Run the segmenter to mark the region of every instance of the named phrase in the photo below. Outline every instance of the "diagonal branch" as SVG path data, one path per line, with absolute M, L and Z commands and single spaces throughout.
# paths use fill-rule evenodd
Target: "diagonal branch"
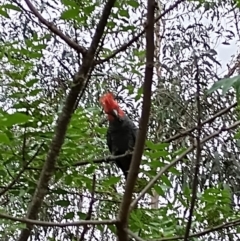
M 190 233 L 189 238 L 199 237 L 207 234 L 216 231 L 227 228 L 231 227 L 238 226 L 240 225 L 240 219 L 235 219 L 237 220 L 230 221 L 223 224 L 218 225 L 214 227 L 208 228 L 204 230 L 197 233 L 191 234 Z M 151 240 L 148 241 L 168 241 L 179 240 L 184 239 L 184 236 L 177 236 L 173 237 L 169 237 L 157 239 Z
M 125 229 L 127 226 L 129 215 L 129 209 L 135 184 L 137 179 L 142 156 L 144 149 L 145 142 L 147 131 L 148 122 L 150 113 L 151 103 L 151 91 L 153 79 L 154 57 L 154 20 L 155 0 L 148 0 L 147 7 L 147 18 L 148 26 L 146 32 L 146 59 L 145 76 L 143 88 L 143 102 L 141 118 L 139 126 L 139 131 L 137 135 L 137 139 L 135 149 L 133 154 L 131 163 L 129 173 L 127 180 L 126 187 L 120 209 L 118 219 L 119 217 L 120 222 L 117 226 L 117 233 L 119 241 L 124 241 L 128 240 L 128 235 Z
M 126 231 L 129 235 L 130 236 L 134 238 L 134 240 L 139 241 L 147 241 L 143 239 L 131 231 L 132 230 L 127 229 Z
M 30 160 L 27 162 L 19 172 L 16 177 L 12 180 L 12 182 L 7 185 L 1 192 L 0 190 L 0 196 L 4 195 L 4 194 L 16 184 L 21 176 L 25 171 L 32 161 L 35 159 L 44 143 L 42 143 L 37 150 Z
M 182 154 L 176 158 L 171 162 L 160 170 L 160 171 L 146 186 L 141 192 L 138 196 L 131 204 L 130 208 L 131 210 L 135 207 L 138 202 L 157 181 L 161 176 L 179 161 L 183 159 L 186 155 L 194 150 L 196 146 L 195 147 L 195 144 L 187 148 Z M 236 121 L 236 122 L 229 126 L 228 127 L 224 127 L 224 126 L 217 131 L 206 137 L 201 141 L 201 145 L 219 135 L 221 132 L 226 131 L 237 128 L 240 124 L 240 121 Z
M 237 102 L 234 103 L 228 107 L 223 109 L 208 119 L 202 122 L 202 125 L 208 124 L 214 121 L 216 118 L 221 116 L 226 113 L 231 109 L 232 109 L 232 108 L 237 106 Z M 193 131 L 197 129 L 197 126 L 193 127 L 185 131 L 175 135 L 169 138 L 164 140 L 163 142 L 168 143 L 172 141 L 176 140 L 181 137 L 183 137 L 189 134 Z
M 58 157 L 65 138 L 66 133 L 69 122 L 74 111 L 74 107 L 77 100 L 79 94 L 82 90 L 85 84 L 89 71 L 92 67 L 94 57 L 96 50 L 104 32 L 104 29 L 106 25 L 113 6 L 114 6 L 115 0 L 108 0 L 104 7 L 102 15 L 98 24 L 89 49 L 83 59 L 79 72 L 75 74 L 73 84 L 67 97 L 66 98 L 65 104 L 58 118 L 54 136 L 50 145 L 48 153 L 40 175 L 36 189 L 31 202 L 28 208 L 27 215 L 27 219 L 37 219 L 44 198 L 47 193 L 49 183 L 54 173 L 57 157 Z M 30 235 L 33 225 L 27 224 L 25 229 L 23 229 L 18 240 L 19 241 L 27 241 Z M 30 1 L 26 0 L 28 3 Z
M 45 19 L 42 16 L 32 4 L 30 1 L 31 0 L 25 0 L 26 3 L 29 8 L 32 12 L 39 20 L 42 23 L 46 26 L 47 26 L 49 30 L 58 36 L 63 40 L 71 47 L 77 51 L 77 52 L 82 54 L 84 56 L 86 55 L 87 51 L 85 48 L 79 45 L 72 40 L 61 32 L 59 29 L 50 22 L 49 22 Z
M 113 53 L 104 59 L 99 60 L 95 62 L 95 65 L 103 63 L 108 61 L 113 58 L 119 53 L 124 51 L 129 47 L 135 42 L 137 42 L 140 37 L 144 34 L 148 27 L 149 22 L 141 32 L 130 40 L 130 41 L 123 45 L 118 49 L 114 51 L 113 52 Z M 156 22 L 158 21 L 164 16 L 175 8 L 181 3 L 185 1 L 186 0 L 178 0 L 155 19 L 154 22 Z

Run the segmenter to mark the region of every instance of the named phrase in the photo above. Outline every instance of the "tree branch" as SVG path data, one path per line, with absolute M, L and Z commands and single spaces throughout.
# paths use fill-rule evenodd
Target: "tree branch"
M 1 192 L 0 190 L 0 196 L 4 195 L 4 194 L 16 184 L 21 176 L 27 168 L 31 162 L 35 159 L 44 143 L 42 143 L 37 150 L 30 160 L 27 162 L 19 172 L 16 177 L 12 180 L 12 182 L 7 185 Z
M 118 49 L 114 51 L 113 52 L 113 53 L 104 59 L 96 61 L 95 60 L 95 65 L 103 63 L 108 61 L 113 58 L 119 53 L 124 51 L 135 42 L 144 34 L 148 27 L 149 22 L 140 33 L 134 37 L 127 43 L 123 45 Z M 176 7 L 181 3 L 185 1 L 186 0 L 178 0 L 155 19 L 154 22 L 156 22 L 158 21 L 164 16 Z
M 89 207 L 88 212 L 86 216 L 85 220 L 90 220 L 91 218 L 91 217 L 93 210 L 93 206 L 96 200 L 95 199 L 95 194 L 96 180 L 96 176 L 94 173 L 93 180 L 92 189 L 91 196 L 91 200 L 89 204 Z M 79 240 L 80 241 L 84 241 L 84 237 L 87 232 L 89 229 L 88 225 L 86 225 L 88 224 L 84 225 L 83 230 L 81 234 L 81 236 Z
M 201 133 L 202 129 L 201 116 L 201 106 L 200 93 L 201 89 L 199 76 L 199 72 L 198 59 L 196 55 L 196 53 L 194 53 L 194 61 L 196 68 L 196 73 L 195 77 L 196 83 L 196 92 L 197 112 L 197 128 L 196 147 L 196 157 L 194 175 L 192 186 L 192 190 L 191 205 L 190 205 L 188 221 L 186 227 L 184 241 L 188 241 L 190 231 L 191 227 L 193 214 L 194 208 L 196 201 L 197 196 L 198 180 L 198 175 L 200 166 L 201 156 Z
M 43 166 L 37 186 L 31 202 L 28 208 L 27 214 L 27 218 L 32 219 L 38 219 L 38 213 L 41 207 L 44 198 L 47 192 L 49 183 L 51 179 L 55 169 L 55 165 L 65 138 L 66 133 L 69 122 L 74 111 L 74 107 L 80 92 L 83 88 L 90 69 L 91 69 L 95 53 L 98 45 L 104 32 L 105 27 L 113 6 L 114 6 L 115 0 L 108 0 L 104 7 L 103 12 L 98 24 L 90 46 L 86 54 L 83 58 L 82 64 L 80 68 L 78 73 L 76 73 L 73 80 L 73 84 L 68 95 L 66 99 L 65 104 L 61 112 L 57 121 L 56 129 L 47 155 L 46 160 Z M 32 229 L 32 225 L 28 223 L 26 228 L 22 230 L 18 241 L 26 241 L 30 235 Z M 32 6 L 29 0 L 25 0 L 31 8 Z
M 216 118 L 221 116 L 226 113 L 231 109 L 232 109 L 232 108 L 237 106 L 237 102 L 233 104 L 226 108 L 225 108 L 218 112 L 214 115 L 208 119 L 202 122 L 202 126 L 203 125 L 213 122 Z M 189 129 L 185 131 L 175 135 L 167 139 L 163 140 L 164 143 L 168 143 L 172 141 L 176 140 L 181 137 L 183 137 L 187 135 L 193 131 L 197 129 L 197 126 L 194 127 Z
M 19 218 L 11 216 L 7 214 L 0 213 L 0 218 L 14 221 L 15 222 L 19 222 L 33 225 L 49 227 L 61 227 L 74 226 L 93 225 L 110 225 L 115 224 L 119 221 L 115 220 L 85 220 L 73 222 L 65 223 L 61 223 L 49 222 L 34 220 L 26 218 Z
M 133 238 L 137 241 L 146 241 L 140 237 L 131 231 L 132 230 L 127 229 L 126 231 L 129 235 L 130 236 Z
M 137 179 L 142 156 L 144 149 L 145 142 L 147 131 L 147 127 L 150 113 L 151 103 L 151 93 L 154 63 L 154 20 L 155 0 L 148 0 L 147 9 L 147 20 L 148 26 L 146 30 L 146 59 L 145 76 L 143 88 L 143 102 L 141 118 L 139 126 L 139 131 L 136 140 L 136 144 L 134 150 L 130 167 L 129 174 L 127 179 L 126 186 L 118 217 L 120 221 L 117 225 L 117 235 L 119 241 L 124 241 L 128 240 L 128 235 L 125 229 L 126 229 L 129 216 L 129 209 L 135 184 Z
M 214 227 L 209 228 L 194 234 L 190 234 L 189 237 L 190 238 L 199 237 L 215 231 L 217 231 L 221 229 L 232 227 L 240 225 L 240 219 L 238 219 L 218 225 Z M 184 236 L 175 236 L 176 237 L 159 238 L 161 239 L 148 240 L 151 241 L 166 241 L 179 240 L 184 239 Z
M 85 48 L 79 45 L 72 40 L 61 32 L 58 28 L 51 23 L 49 22 L 41 16 L 41 15 L 37 10 L 32 4 L 29 0 L 25 0 L 26 3 L 29 8 L 32 12 L 39 20 L 42 23 L 46 26 L 47 26 L 50 31 L 54 33 L 67 43 L 68 45 L 77 51 L 77 52 L 82 54 L 84 58 L 85 54 L 86 56 L 87 51 Z
M 81 166 L 93 163 L 98 164 L 106 162 L 108 162 L 106 163 L 116 161 L 122 158 L 123 157 L 129 156 L 133 154 L 132 152 L 130 153 L 128 153 L 116 156 L 109 156 L 97 159 L 90 161 L 92 160 L 87 161 L 83 161 L 77 162 L 70 166 L 80 166 Z M 68 167 L 69 167 L 69 166 L 65 166 Z
M 156 182 L 161 176 L 179 161 L 184 158 L 187 154 L 193 151 L 196 146 L 195 144 L 191 146 L 184 152 L 167 165 L 161 169 L 159 173 L 151 180 L 141 192 L 137 198 L 131 203 L 130 209 L 132 210 L 138 202 L 144 195 Z M 219 135 L 221 132 L 236 128 L 237 127 L 240 125 L 240 121 L 236 121 L 235 123 L 227 127 L 224 127 L 224 126 L 217 131 L 206 137 L 201 141 L 201 145 L 202 145 L 206 142 Z
M 126 153 L 126 154 L 115 156 L 108 156 L 101 158 L 97 159 L 90 161 L 92 160 L 87 161 L 83 161 L 77 162 L 70 166 L 80 166 L 87 165 L 93 163 L 98 164 L 106 162 L 112 162 L 122 158 L 123 157 L 133 154 L 134 153 Z M 228 112 L 232 108 L 237 106 L 237 103 L 234 103 L 228 107 L 221 110 L 214 115 L 208 119 L 202 122 L 202 126 L 206 124 L 208 124 L 212 122 L 218 117 L 219 117 Z M 195 126 L 181 133 L 175 135 L 169 138 L 162 141 L 164 143 L 169 143 L 172 141 L 176 140 L 181 137 L 183 137 L 187 135 L 198 128 Z M 69 167 L 68 165 L 67 167 Z

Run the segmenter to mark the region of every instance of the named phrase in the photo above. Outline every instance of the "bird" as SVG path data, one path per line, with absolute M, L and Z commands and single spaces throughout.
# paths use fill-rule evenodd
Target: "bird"
M 99 101 L 107 117 L 109 124 L 107 131 L 106 137 L 107 141 L 107 145 L 111 154 L 115 156 L 126 154 L 128 153 L 128 155 L 115 160 L 116 165 L 121 169 L 124 175 L 126 180 L 127 179 L 132 157 L 132 154 L 130 154 L 134 149 L 135 144 L 137 136 L 138 129 L 131 119 L 128 116 L 120 107 L 118 103 L 115 99 L 113 94 L 110 92 L 104 93 L 104 95 L 100 97 Z

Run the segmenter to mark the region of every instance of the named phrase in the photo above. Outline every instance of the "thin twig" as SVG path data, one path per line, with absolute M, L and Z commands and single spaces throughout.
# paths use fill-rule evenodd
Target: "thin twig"
M 139 126 L 139 131 L 137 135 L 137 139 L 135 149 L 133 154 L 131 163 L 129 173 L 126 184 L 126 188 L 124 193 L 123 200 L 120 207 L 119 216 L 118 216 L 120 221 L 117 225 L 117 235 L 119 241 L 124 241 L 128 240 L 128 235 L 126 231 L 129 215 L 129 209 L 132 199 L 132 195 L 136 181 L 137 179 L 142 156 L 144 150 L 144 146 L 147 132 L 147 128 L 149 119 L 151 104 L 151 92 L 153 79 L 154 57 L 154 20 L 155 0 L 148 0 L 147 13 L 147 20 L 148 26 L 146 30 L 146 60 L 145 75 L 143 87 L 143 102 L 141 118 Z
M 188 221 L 186 226 L 185 235 L 184 241 L 188 241 L 190 231 L 192 222 L 193 213 L 196 201 L 197 196 L 198 180 L 198 175 L 200 166 L 201 156 L 201 132 L 202 128 L 201 117 L 201 106 L 200 93 L 201 89 L 199 75 L 199 71 L 198 60 L 196 54 L 194 54 L 194 61 L 196 68 L 196 73 L 195 78 L 197 87 L 196 89 L 196 93 L 197 113 L 197 128 L 196 147 L 196 160 L 195 165 L 194 176 L 192 186 L 192 190 L 191 205 L 190 205 Z
M 130 153 L 128 153 L 116 156 L 109 156 L 102 158 L 97 159 L 90 161 L 83 161 L 77 162 L 70 166 L 81 166 L 94 163 L 97 164 L 103 163 L 106 162 L 106 163 L 116 161 L 122 158 L 123 157 L 129 156 L 133 154 L 132 152 Z M 66 166 L 66 167 L 70 167 L 68 166 L 70 165 Z
M 57 57 L 55 57 L 60 65 L 65 69 L 65 70 L 71 77 L 73 80 L 74 75 L 73 75 L 68 67 Z
M 232 109 L 232 108 L 237 106 L 237 102 L 234 103 L 228 107 L 223 109 L 208 119 L 202 122 L 202 125 L 208 124 L 213 122 L 216 118 L 221 116 L 226 113 L 231 109 Z M 172 141 L 176 140 L 181 137 L 183 137 L 189 134 L 198 128 L 197 127 L 197 126 L 194 127 L 189 129 L 185 131 L 175 135 L 167 139 L 163 140 L 164 143 L 170 143 Z
M 26 134 L 26 124 L 24 124 L 24 131 L 23 136 L 22 151 L 22 160 L 25 165 L 26 158 L 25 157 L 26 142 L 27 139 Z
M 44 143 L 42 143 L 39 147 L 35 153 L 30 159 L 23 167 L 19 172 L 16 177 L 12 180 L 12 182 L 7 185 L 1 192 L 0 190 L 0 196 L 4 195 L 4 194 L 16 184 L 21 176 L 25 171 L 31 162 L 35 159 Z
M 61 227 L 74 226 L 93 225 L 110 225 L 115 224 L 119 221 L 115 220 L 83 220 L 74 222 L 64 223 L 47 222 L 43 221 L 34 220 L 26 218 L 20 218 L 14 217 L 10 215 L 2 213 L 0 213 L 0 218 L 15 221 L 13 222 L 17 222 L 29 224 L 38 226 L 53 227 Z
M 194 234 L 190 234 L 189 237 L 190 238 L 199 237 L 207 234 L 216 231 L 226 228 L 232 227 L 240 225 L 240 219 L 235 219 L 237 220 L 230 221 L 223 224 L 218 225 L 214 227 L 209 228 Z M 161 239 L 148 240 L 151 241 L 166 241 L 179 240 L 184 239 L 184 236 L 175 236 L 176 237 L 159 238 Z
M 54 24 L 49 22 L 45 19 L 42 16 L 32 4 L 29 0 L 25 0 L 26 3 L 29 8 L 32 12 L 39 20 L 42 23 L 46 26 L 47 26 L 50 31 L 54 33 L 67 43 L 67 44 L 78 52 L 82 54 L 84 58 L 85 54 L 86 56 L 87 51 L 85 48 L 79 45 L 73 41 L 68 37 L 61 32 Z
M 136 241 L 146 241 L 140 237 L 131 231 L 132 230 L 126 229 L 126 231 L 129 235 L 129 236 L 133 237 Z
M 119 53 L 124 51 L 141 37 L 145 32 L 148 29 L 149 23 L 148 24 L 144 26 L 144 30 L 143 30 L 137 35 L 130 40 L 130 41 L 123 45 L 119 48 L 117 50 L 113 51 L 113 53 L 104 59 L 96 61 L 95 60 L 95 65 L 103 63 L 108 61 L 113 58 Z M 158 21 L 167 14 L 175 8 L 181 3 L 185 1 L 186 0 L 178 0 L 155 19 L 154 22 L 156 22 Z
M 89 207 L 88 212 L 86 216 L 85 220 L 90 220 L 91 218 L 91 217 L 93 210 L 93 206 L 96 200 L 95 199 L 95 194 L 96 180 L 96 176 L 94 173 L 93 180 L 92 189 L 91 196 L 91 200 L 89 204 Z M 87 232 L 89 229 L 88 225 L 84 225 L 83 230 L 80 237 L 79 241 L 84 241 L 84 237 Z

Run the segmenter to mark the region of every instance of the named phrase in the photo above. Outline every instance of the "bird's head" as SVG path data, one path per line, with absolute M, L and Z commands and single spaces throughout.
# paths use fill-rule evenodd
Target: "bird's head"
M 99 101 L 102 106 L 104 111 L 107 115 L 108 116 L 108 120 L 111 121 L 115 119 L 120 120 L 121 120 L 121 117 L 125 116 L 123 111 L 120 107 L 117 102 L 114 98 L 113 94 L 109 92 L 108 92 L 101 97 Z

